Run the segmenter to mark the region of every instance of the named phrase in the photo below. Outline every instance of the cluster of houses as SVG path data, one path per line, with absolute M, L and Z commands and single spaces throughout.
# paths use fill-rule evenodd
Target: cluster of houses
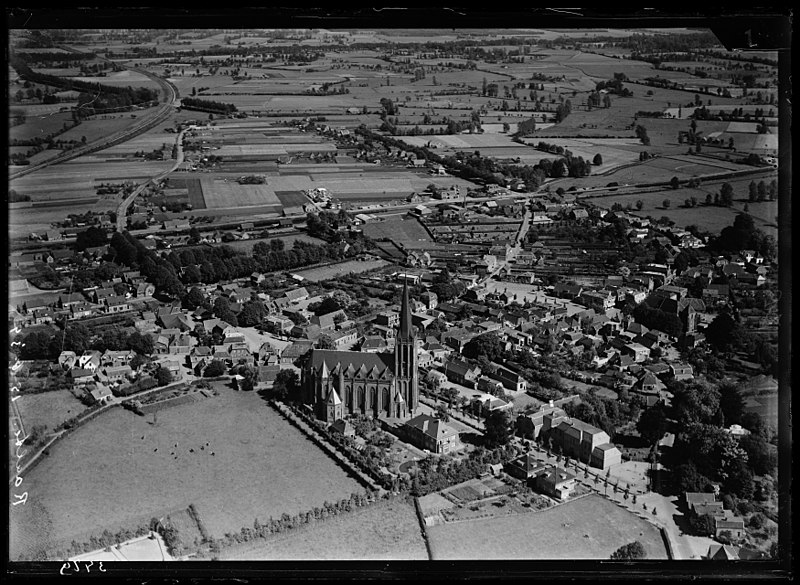
M 80 292 L 53 294 L 46 294 L 26 296 L 24 302 L 17 307 L 9 306 L 9 321 L 16 327 L 23 328 L 28 326 L 52 323 L 60 319 L 75 320 L 89 317 L 129 312 L 133 310 L 133 302 L 149 300 L 155 291 L 154 285 L 148 282 L 136 271 L 127 271 L 120 276 L 104 282 L 98 287 L 87 288 Z
M 90 227 L 96 227 L 104 229 L 112 229 L 114 226 L 110 216 L 104 213 L 99 213 L 89 212 L 78 219 L 70 218 L 64 222 L 60 228 L 47 230 L 37 233 L 31 232 L 28 239 L 35 241 L 61 241 L 67 238 L 73 238 Z
M 719 537 L 728 532 L 729 538 L 737 540 L 745 536 L 745 528 L 743 519 L 735 515 L 732 511 L 724 509 L 722 502 L 717 501 L 715 493 L 691 492 L 686 492 L 685 495 L 686 504 L 691 515 L 695 517 L 708 516 L 713 519 L 713 536 Z
M 112 389 L 119 387 L 137 378 L 137 372 L 133 370 L 130 364 L 136 354 L 132 350 L 117 351 L 107 350 L 103 352 L 92 350 L 88 350 L 79 355 L 71 351 L 62 351 L 57 360 L 58 366 L 63 370 L 67 372 L 74 389 L 83 391 L 83 395 L 90 404 L 104 404 L 113 398 Z

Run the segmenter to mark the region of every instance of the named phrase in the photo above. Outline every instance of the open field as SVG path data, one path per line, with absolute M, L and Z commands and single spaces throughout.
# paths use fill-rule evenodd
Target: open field
M 748 204 L 748 214 L 754 218 L 756 226 L 768 234 L 777 237 L 778 233 L 776 219 L 778 212 L 778 200 L 749 203 L 746 194 L 751 178 L 747 177 L 741 179 L 728 181 L 734 189 L 734 198 L 733 207 L 704 206 L 706 195 L 718 193 L 723 181 L 705 183 L 694 189 L 682 188 L 675 190 L 669 188 L 662 190 L 644 193 L 612 194 L 587 200 L 603 208 L 610 209 L 616 202 L 626 207 L 629 203 L 633 208 L 633 215 L 651 216 L 657 219 L 665 216 L 676 222 L 677 227 L 685 227 L 689 225 L 697 225 L 700 230 L 717 234 L 724 228 L 732 224 L 737 214 L 744 211 L 744 205 Z M 700 205 L 693 208 L 685 208 L 685 200 L 694 196 Z M 635 211 L 635 205 L 638 200 L 642 200 L 644 204 L 641 211 Z M 670 200 L 670 207 L 666 209 L 662 206 L 665 200 Z
M 291 249 L 295 241 L 300 241 L 317 245 L 324 244 L 324 240 L 309 236 L 305 234 L 292 234 L 288 235 L 281 235 L 274 238 L 262 239 L 256 239 L 240 240 L 227 243 L 224 245 L 239 251 L 250 253 L 255 245 L 260 242 L 264 242 L 268 243 L 273 239 L 279 239 L 283 241 L 286 249 Z
M 363 228 L 364 234 L 371 238 L 376 239 L 390 238 L 397 243 L 416 242 L 432 242 L 431 238 L 426 230 L 420 225 L 419 221 L 413 218 L 404 217 L 400 218 L 377 222 L 366 223 Z
M 352 273 L 359 273 L 383 267 L 389 264 L 386 260 L 369 260 L 365 261 L 357 260 L 352 260 L 332 265 L 296 271 L 291 273 L 298 275 L 311 282 L 317 282 L 327 280 Z
M 309 202 L 307 196 L 301 191 L 276 191 L 275 194 L 284 208 L 289 207 L 296 207 L 301 206 Z
M 591 495 L 539 512 L 490 519 L 448 523 L 427 528 L 433 560 L 488 560 L 521 559 L 554 560 L 608 559 L 616 549 L 637 539 L 644 545 L 648 559 L 667 559 L 666 551 L 659 531 L 651 524 L 598 495 Z
M 69 110 L 77 104 L 77 102 L 61 102 L 54 104 L 41 104 L 37 103 L 25 104 L 15 104 L 9 108 L 12 111 L 22 111 L 26 116 L 31 117 L 42 116 L 60 112 L 69 114 Z
M 57 132 L 61 130 L 65 123 L 69 126 L 73 125 L 70 112 L 56 112 L 28 115 L 25 123 L 17 126 L 9 127 L 8 140 L 29 140 L 39 137 L 43 137 Z M 58 139 L 63 139 L 62 135 L 55 138 Z
M 254 519 L 298 513 L 330 500 L 344 497 L 361 489 L 359 484 L 275 412 L 255 393 L 236 392 L 219 382 L 219 396 L 162 411 L 155 426 L 152 421 L 116 407 L 74 432 L 51 450 L 51 455 L 26 475 L 25 484 L 32 496 L 28 505 L 13 508 L 10 525 L 11 558 L 25 557 L 39 548 L 90 530 L 102 531 L 104 527 L 164 509 L 178 509 L 195 502 L 211 535 L 217 537 L 253 524 Z M 303 466 L 293 464 L 302 458 Z
M 206 209 L 221 208 L 234 208 L 261 205 L 281 205 L 279 200 L 272 189 L 265 185 L 241 185 L 234 181 L 223 181 L 204 178 L 200 180 Z
M 75 140 L 80 141 L 85 135 L 87 142 L 92 142 L 99 139 L 117 132 L 127 127 L 137 123 L 137 119 L 131 118 L 130 113 L 113 117 L 110 116 L 104 119 L 97 117 L 93 119 L 84 120 L 80 125 L 73 128 L 62 134 L 59 138 L 63 140 Z
M 82 81 L 90 83 L 97 83 L 114 87 L 145 87 L 158 89 L 158 84 L 142 74 L 134 71 L 126 70 L 124 71 L 112 72 L 104 77 L 73 77 L 69 79 L 77 81 Z
M 29 434 L 36 425 L 44 425 L 50 432 L 64 421 L 83 412 L 87 407 L 67 389 L 33 394 L 24 394 L 16 403 L 19 409 L 26 432 Z
M 221 560 L 428 560 L 427 552 L 413 503 L 396 498 L 390 501 L 380 502 L 366 508 L 309 525 L 287 534 L 256 545 L 246 545 L 225 550 L 220 556 Z

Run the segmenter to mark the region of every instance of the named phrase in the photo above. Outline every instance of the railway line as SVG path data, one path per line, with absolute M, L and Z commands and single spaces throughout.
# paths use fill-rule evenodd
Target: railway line
M 142 69 L 136 68 L 129 68 L 129 70 L 144 75 L 158 84 L 164 101 L 154 112 L 147 112 L 148 116 L 129 127 L 81 147 L 65 152 L 45 161 L 9 173 L 9 180 L 19 178 L 47 167 L 102 150 L 129 140 L 151 129 L 166 120 L 172 111 L 175 102 L 179 95 L 176 87 L 164 79 Z M 69 47 L 61 47 L 67 51 L 77 53 L 81 52 Z M 106 59 L 98 57 L 99 59 L 110 62 Z

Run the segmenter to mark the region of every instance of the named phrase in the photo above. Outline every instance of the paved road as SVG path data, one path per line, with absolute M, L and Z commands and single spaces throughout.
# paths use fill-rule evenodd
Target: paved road
M 154 177 L 142 183 L 127 197 L 120 203 L 117 209 L 116 227 L 117 231 L 122 232 L 126 229 L 127 210 L 130 205 L 135 199 L 145 188 L 151 184 L 156 184 L 168 175 L 176 170 L 184 161 L 183 140 L 184 135 L 187 129 L 183 129 L 176 138 L 177 152 L 176 161 L 170 170 L 163 171 Z

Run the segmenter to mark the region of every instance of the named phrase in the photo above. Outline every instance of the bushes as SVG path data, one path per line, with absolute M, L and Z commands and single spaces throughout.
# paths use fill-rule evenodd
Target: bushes
M 115 389 L 114 394 L 118 396 L 127 396 L 156 387 L 158 384 L 156 380 L 149 376 L 144 376 L 137 381 L 126 386 L 122 386 Z

